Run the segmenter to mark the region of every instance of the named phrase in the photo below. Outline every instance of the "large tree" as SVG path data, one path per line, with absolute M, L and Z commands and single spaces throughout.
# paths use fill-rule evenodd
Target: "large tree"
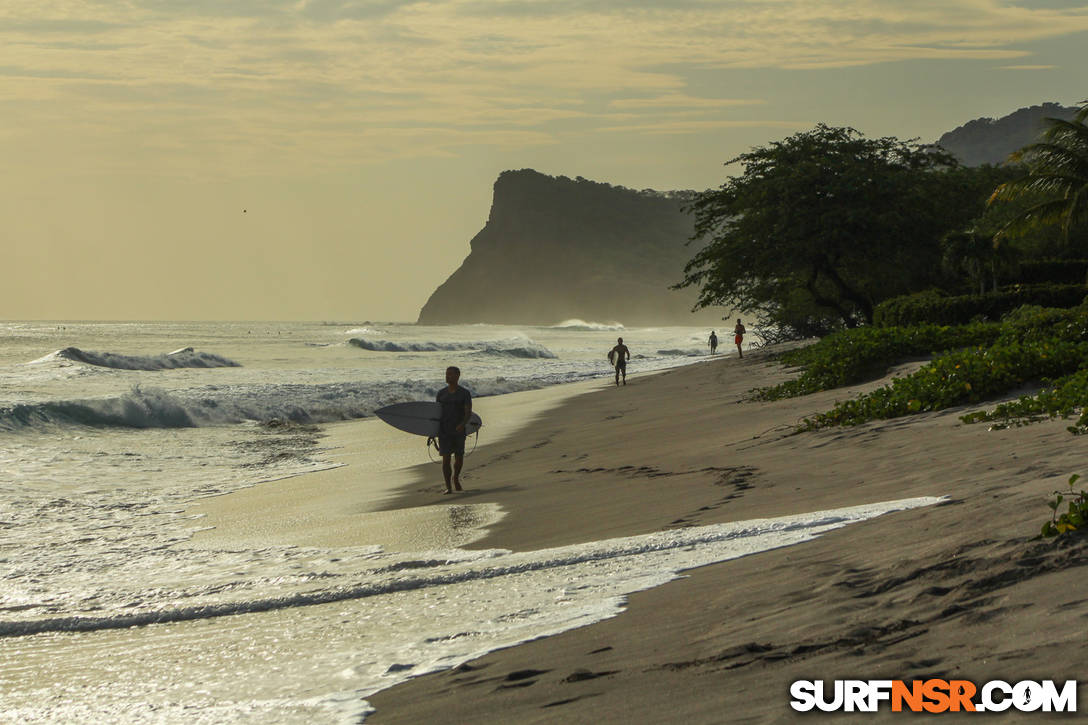
M 874 305 L 887 297 L 912 291 L 930 284 L 939 276 L 942 234 L 961 227 L 980 212 L 992 185 L 978 174 L 957 166 L 952 156 L 940 150 L 890 138 L 869 139 L 852 129 L 821 126 L 751 151 L 727 162 L 743 164 L 744 173 L 698 196 L 692 207 L 696 218 L 693 239 L 707 242 L 688 264 L 680 287 L 696 285 L 701 289 L 697 307 L 720 305 L 757 314 L 763 323 L 801 334 L 817 333 L 836 327 L 871 322 Z
M 1028 170 L 1024 176 L 999 186 L 993 194 L 991 204 L 1003 202 L 1030 201 L 1026 208 L 1021 210 L 999 233 L 999 237 L 1036 228 L 1056 225 L 1060 227 L 1063 241 L 1069 244 L 1072 230 L 1088 228 L 1088 101 L 1084 101 L 1072 120 L 1046 118 L 1047 128 L 1039 142 L 1027 146 L 1012 155 L 1010 161 L 1026 163 Z

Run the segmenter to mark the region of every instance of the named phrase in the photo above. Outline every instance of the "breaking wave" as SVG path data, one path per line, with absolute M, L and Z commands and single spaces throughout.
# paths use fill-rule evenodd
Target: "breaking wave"
M 527 359 L 555 359 L 558 357 L 545 347 L 525 338 L 501 341 L 459 342 L 397 342 L 386 340 L 369 340 L 362 338 L 352 338 L 347 343 L 365 350 L 381 352 L 425 352 L 448 351 L 475 351 L 488 354 Z
M 316 384 L 262 384 L 239 386 L 211 386 L 168 392 L 160 389 L 138 386 L 120 396 L 105 398 L 35 402 L 0 406 L 0 431 L 18 432 L 23 430 L 78 426 L 98 428 L 181 428 L 277 421 L 316 424 L 368 417 L 377 409 L 391 404 L 419 400 L 433 400 L 438 388 L 432 382 L 407 380 L 394 382 L 368 382 L 352 381 Z M 500 377 L 473 381 L 470 388 L 474 396 L 481 397 L 533 389 L 585 378 L 588 374 L 570 373 L 562 376 L 542 375 L 519 379 Z
M 170 353 L 153 356 L 130 356 L 107 352 L 86 351 L 76 347 L 67 347 L 32 362 L 41 363 L 59 360 L 66 360 L 96 366 L 116 369 L 145 371 L 186 368 L 242 367 L 239 363 L 224 357 L 204 352 L 197 352 L 191 347 L 180 349 Z
M 690 357 L 701 356 L 705 354 L 705 351 L 701 349 L 662 349 L 657 351 L 657 355 L 680 357 Z
M 626 329 L 623 325 L 617 322 L 605 323 L 581 320 L 576 318 L 571 318 L 554 325 L 550 329 L 558 329 L 576 331 L 621 331 Z

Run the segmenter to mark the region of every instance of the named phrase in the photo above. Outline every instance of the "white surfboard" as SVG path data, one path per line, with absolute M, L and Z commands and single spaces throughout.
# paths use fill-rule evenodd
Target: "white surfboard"
M 441 413 L 441 405 L 436 402 L 419 401 L 390 405 L 375 411 L 375 415 L 388 424 L 402 431 L 422 436 L 433 437 L 439 435 L 439 424 Z M 466 434 L 475 433 L 482 425 L 482 420 L 476 413 L 472 413 L 466 428 Z

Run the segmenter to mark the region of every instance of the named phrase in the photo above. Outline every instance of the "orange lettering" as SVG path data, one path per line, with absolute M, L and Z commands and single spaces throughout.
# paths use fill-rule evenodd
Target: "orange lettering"
M 950 683 L 950 709 L 954 712 L 958 712 L 962 709 L 963 711 L 974 712 L 975 708 L 972 699 L 976 692 L 976 686 L 972 682 L 965 680 L 952 680 Z
M 932 679 L 924 682 L 922 690 L 924 695 L 929 701 L 922 704 L 925 712 L 936 713 L 946 712 L 949 708 L 949 697 L 947 693 L 949 689 L 949 682 L 939 679 Z
M 908 689 L 905 681 L 897 680 L 892 683 L 891 708 L 893 712 L 902 712 L 904 702 L 906 702 L 908 708 L 913 712 L 918 712 L 922 710 L 923 704 L 922 682 L 917 680 L 912 681 L 911 688 Z

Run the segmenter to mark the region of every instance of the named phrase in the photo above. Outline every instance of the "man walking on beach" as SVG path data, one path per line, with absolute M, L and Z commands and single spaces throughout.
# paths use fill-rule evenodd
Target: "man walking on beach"
M 740 318 L 738 318 L 734 331 L 734 340 L 738 350 L 738 357 L 743 358 L 741 346 L 746 330 Z
M 626 363 L 630 358 L 630 352 L 625 344 L 624 346 L 622 337 L 617 339 L 617 344 L 608 354 L 608 359 L 615 367 L 615 382 L 618 387 L 620 384 L 620 379 L 621 373 L 623 378 L 623 385 L 626 385 Z
M 447 386 L 438 392 L 436 399 L 441 406 L 438 441 L 439 452 L 441 456 L 446 489 L 445 494 L 463 490 L 459 478 L 462 469 L 466 438 L 466 426 L 472 414 L 471 393 L 458 385 L 461 370 L 453 365 L 447 368 L 445 377 Z M 451 455 L 455 459 L 451 468 Z
M 710 349 L 712 355 L 715 354 L 718 343 L 718 339 L 716 335 L 716 332 L 712 330 L 708 342 Z

